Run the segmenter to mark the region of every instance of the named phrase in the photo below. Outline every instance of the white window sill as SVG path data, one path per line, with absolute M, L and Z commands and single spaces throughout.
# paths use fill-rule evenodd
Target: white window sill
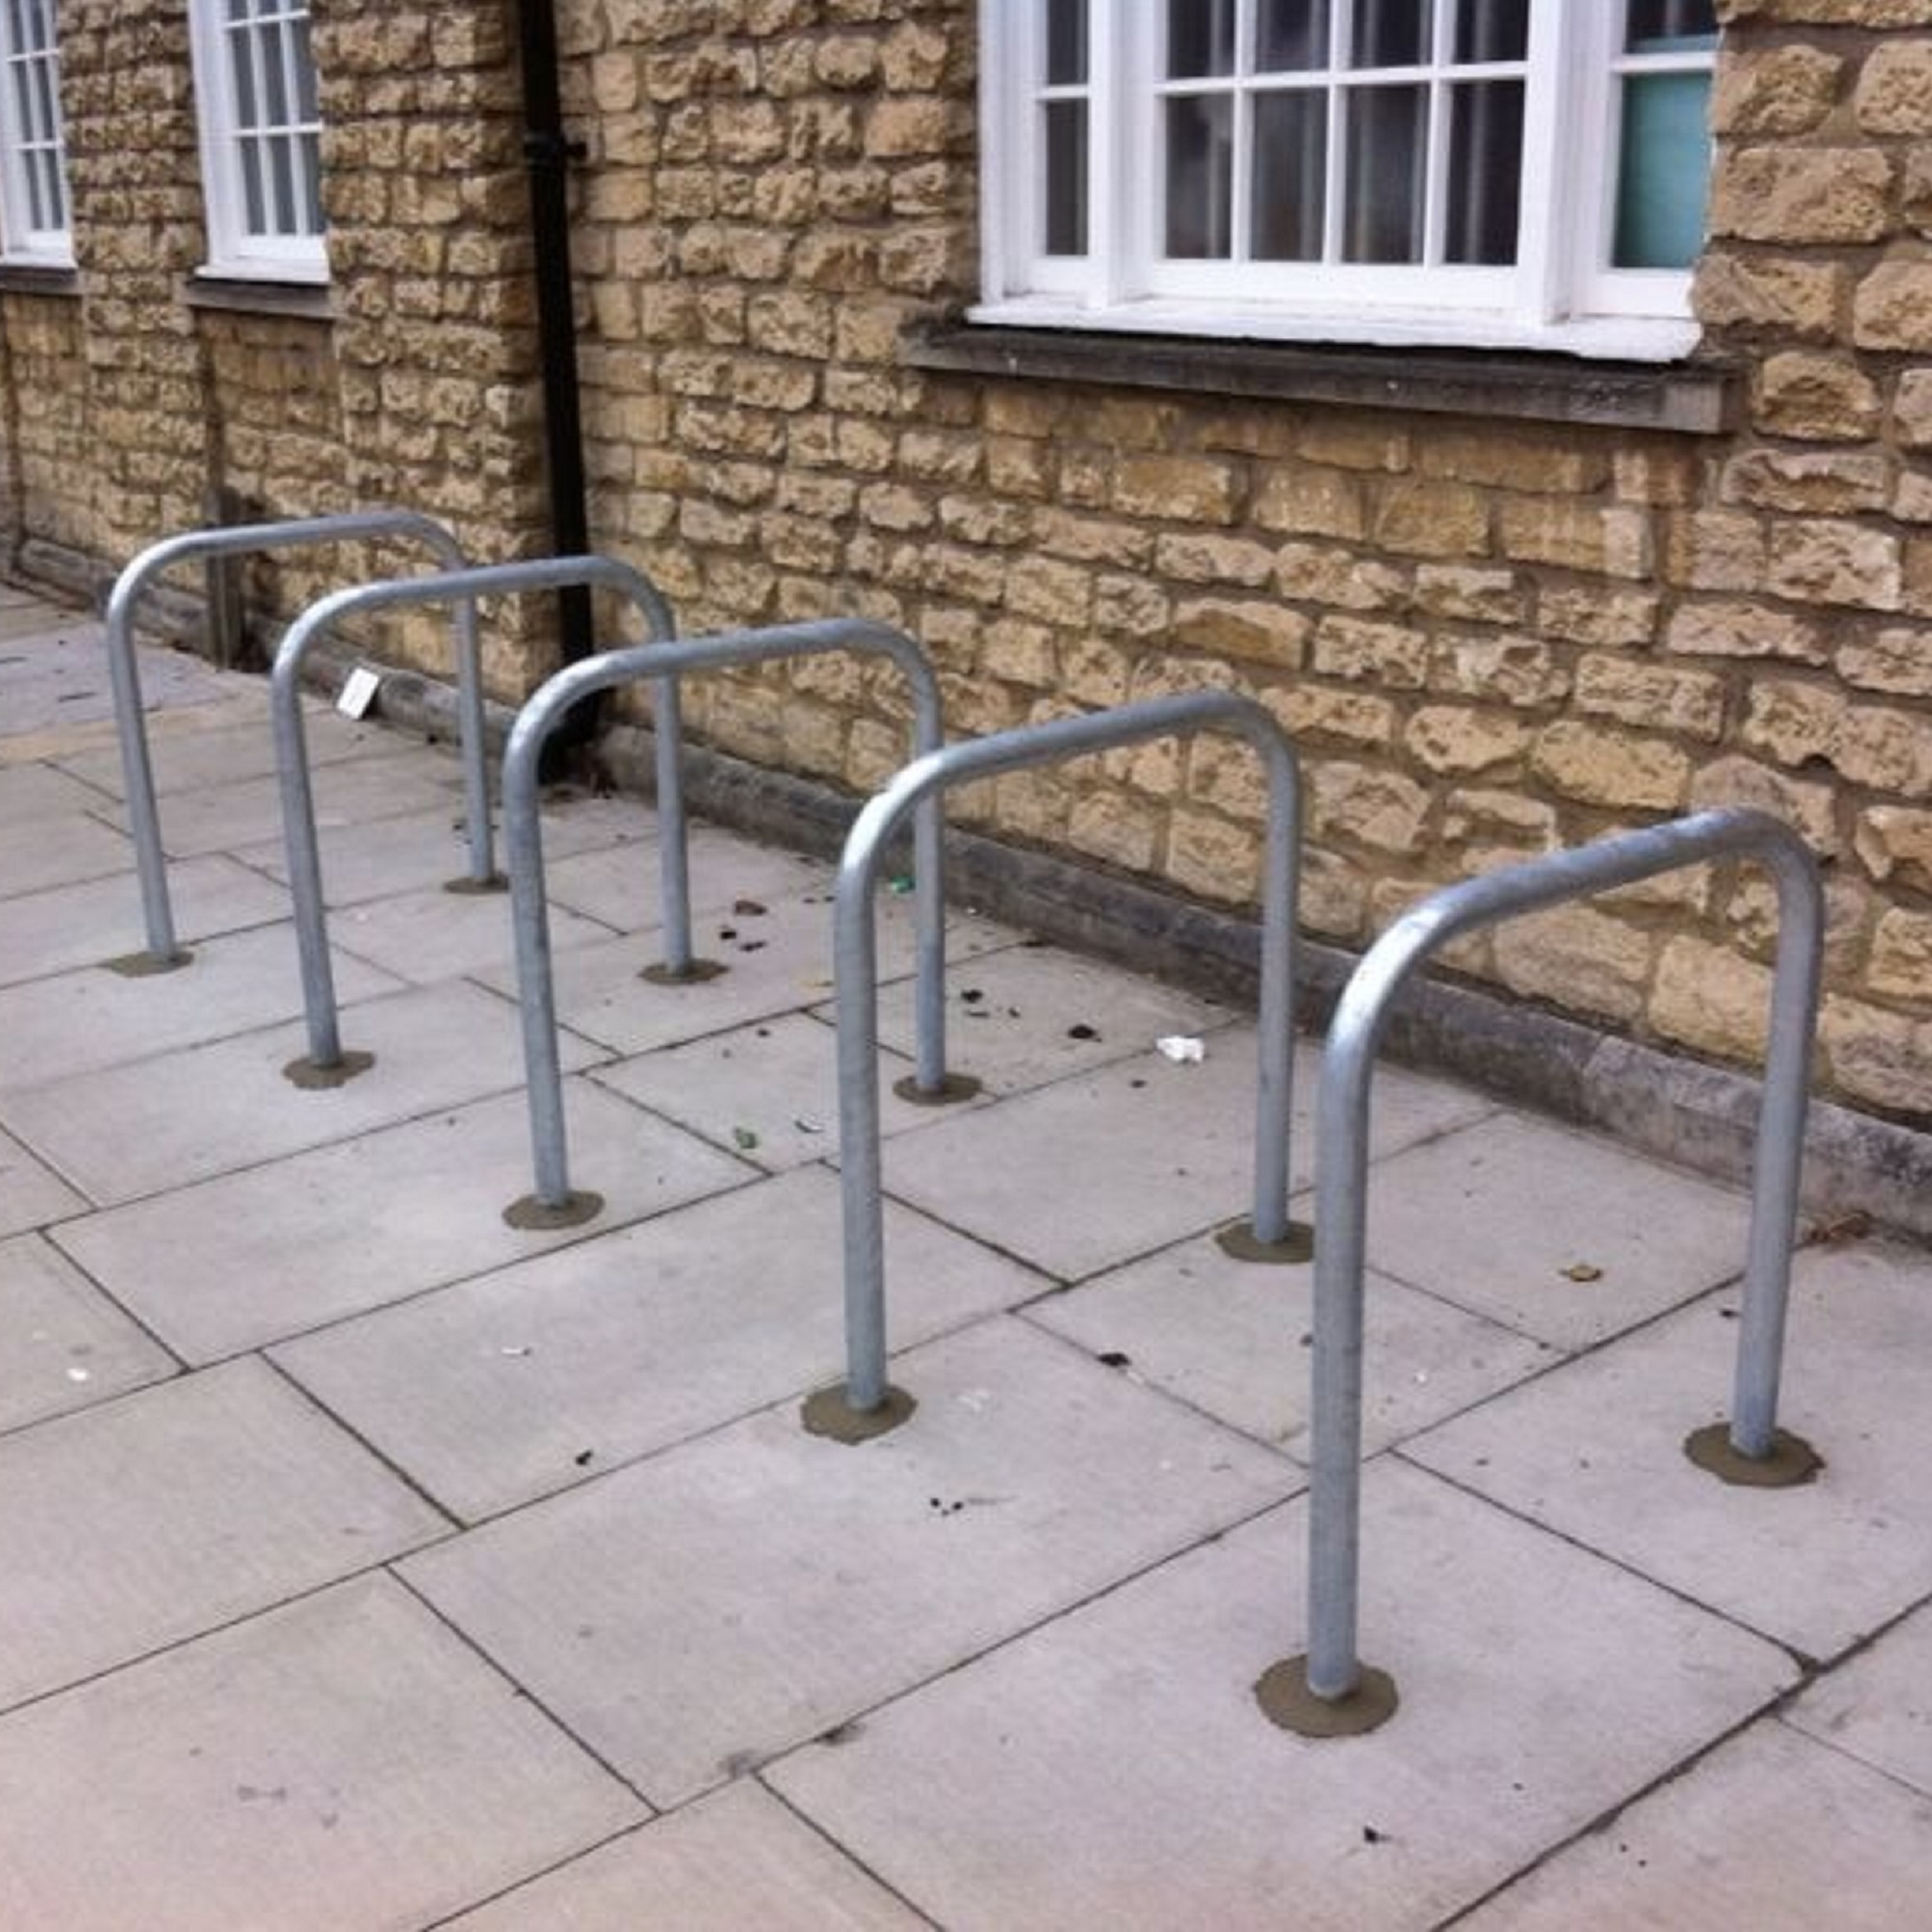
M 1015 328 L 1175 336 L 1212 341 L 1275 342 L 1354 348 L 1429 348 L 1446 350 L 1501 350 L 1565 355 L 1590 360 L 1666 363 L 1681 362 L 1698 345 L 1700 327 L 1689 318 L 1605 317 L 1540 325 L 1493 314 L 1438 309 L 1363 311 L 1359 308 L 1286 313 L 1277 308 L 1139 298 L 1105 307 L 1089 307 L 1070 300 L 1032 297 L 979 304 L 966 313 L 970 323 Z

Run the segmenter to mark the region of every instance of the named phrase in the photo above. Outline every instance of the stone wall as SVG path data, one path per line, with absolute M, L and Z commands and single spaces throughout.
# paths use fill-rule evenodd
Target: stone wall
M 325 193 L 333 285 L 306 305 L 197 277 L 206 254 L 186 13 L 180 0 L 64 0 L 59 19 L 77 272 L 66 292 L 0 295 L 7 361 L 14 557 L 97 591 L 131 554 L 162 535 L 207 523 L 323 514 L 382 502 L 421 509 L 447 522 L 478 561 L 541 551 L 547 523 L 518 82 L 507 5 L 397 6 L 390 0 L 316 0 L 313 31 L 325 127 Z M 245 569 L 249 614 L 280 621 L 341 582 L 424 567 L 417 547 L 284 553 Z M 549 662 L 549 606 L 498 611 L 487 634 L 486 675 L 499 696 L 518 696 Z M 390 658 L 447 669 L 448 624 L 424 612 L 387 624 L 369 641 Z
M 701 8 L 569 0 L 573 107 L 593 138 L 581 230 L 597 538 L 657 575 L 693 629 L 852 611 L 903 625 L 936 652 L 958 733 L 1206 682 L 1255 692 L 1307 751 L 1312 841 L 1305 918 L 1314 931 L 1357 944 L 1429 884 L 1702 804 L 1748 800 L 1792 817 L 1832 860 L 1833 930 L 1824 1073 L 1852 1101 L 1918 1120 L 1932 1115 L 1932 272 L 1920 230 L 1932 206 L 1932 6 L 1887 0 L 1732 5 L 1719 81 L 1715 240 L 1697 284 L 1712 354 L 1740 365 L 1746 425 L 1723 437 L 1626 431 L 927 373 L 901 359 L 908 326 L 956 314 L 975 289 L 974 10 L 965 0 L 730 0 Z M 1758 1047 L 1773 923 L 1766 886 L 1725 867 L 1515 924 L 1461 952 L 1457 964 L 1528 996 L 1724 1059 Z M 1260 798 L 1247 756 L 1208 741 L 1002 782 L 963 804 L 982 824 L 1231 902 L 1252 892 Z M 864 788 L 902 756 L 904 709 L 888 676 L 832 660 L 692 694 L 693 720 L 729 749 Z

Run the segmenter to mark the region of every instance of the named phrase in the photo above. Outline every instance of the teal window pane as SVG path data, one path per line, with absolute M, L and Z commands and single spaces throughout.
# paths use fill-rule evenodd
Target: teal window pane
M 1687 269 L 1694 262 L 1701 248 L 1711 155 L 1708 128 L 1709 72 L 1632 74 L 1624 82 L 1612 266 L 1627 269 Z

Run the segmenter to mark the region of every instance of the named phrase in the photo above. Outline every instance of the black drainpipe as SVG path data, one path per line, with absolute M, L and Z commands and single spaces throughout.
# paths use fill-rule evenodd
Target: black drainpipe
M 520 0 L 521 54 L 526 127 L 524 152 L 528 173 L 553 552 L 557 554 L 581 554 L 589 549 L 569 228 L 568 177 L 571 162 L 583 158 L 583 143 L 569 140 L 562 118 L 554 0 Z M 556 593 L 561 659 L 566 665 L 590 655 L 594 647 L 591 598 L 588 586 L 566 586 Z M 553 748 L 585 743 L 595 732 L 598 707 L 589 703 L 577 707 L 553 742 Z

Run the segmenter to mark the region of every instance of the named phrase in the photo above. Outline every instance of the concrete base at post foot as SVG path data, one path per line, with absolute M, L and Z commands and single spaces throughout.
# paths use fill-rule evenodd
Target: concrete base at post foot
M 481 895 L 500 894 L 508 889 L 508 878 L 498 870 L 482 879 L 467 875 L 445 881 L 441 889 L 448 894 L 458 895 Z
M 190 964 L 195 954 L 188 949 L 179 948 L 167 954 L 142 952 L 118 956 L 101 961 L 103 969 L 124 978 L 136 979 L 160 976 L 180 970 Z
M 1774 1430 L 1770 1452 L 1760 1459 L 1742 1455 L 1731 1442 L 1729 1424 L 1719 1422 L 1694 1431 L 1685 1439 L 1684 1453 L 1693 1464 L 1731 1486 L 1771 1489 L 1802 1486 L 1810 1483 L 1825 1466 L 1823 1458 L 1804 1438 L 1781 1430 Z
M 908 1419 L 918 1406 L 915 1399 L 907 1392 L 888 1384 L 881 1402 L 867 1410 L 854 1409 L 846 1400 L 844 1383 L 813 1391 L 802 1405 L 801 1417 L 806 1433 L 854 1446 L 891 1432 Z
M 684 969 L 674 969 L 661 962 L 642 968 L 638 977 L 654 985 L 672 986 L 706 982 L 723 976 L 729 970 L 724 962 L 701 958 L 692 960 Z
M 1362 1664 L 1355 1687 L 1342 1697 L 1326 1698 L 1312 1692 L 1307 1684 L 1307 1660 L 1305 1655 L 1283 1660 L 1268 1667 L 1253 1687 L 1255 1698 L 1264 1716 L 1278 1727 L 1313 1739 L 1357 1736 L 1375 1730 L 1396 1713 L 1399 1700 L 1394 1681 L 1386 1672 Z
M 976 1097 L 982 1090 L 982 1082 L 971 1075 L 950 1072 L 945 1074 L 937 1089 L 928 1090 L 921 1087 L 915 1075 L 903 1076 L 893 1084 L 892 1092 L 896 1096 L 914 1105 L 928 1107 L 946 1106 Z
M 1307 1223 L 1290 1221 L 1285 1236 L 1278 1241 L 1263 1242 L 1256 1237 L 1251 1221 L 1243 1220 L 1228 1224 L 1215 1233 L 1214 1239 L 1221 1251 L 1233 1259 L 1247 1263 L 1281 1265 L 1305 1264 L 1312 1261 L 1314 1253 L 1314 1229 Z
M 375 1055 L 366 1052 L 350 1051 L 342 1053 L 334 1063 L 324 1065 L 305 1056 L 288 1063 L 282 1069 L 283 1075 L 291 1084 L 303 1091 L 327 1091 L 339 1088 L 375 1065 Z
M 561 1203 L 546 1203 L 534 1194 L 522 1196 L 503 1210 L 501 1218 L 509 1227 L 526 1232 L 547 1232 L 579 1226 L 587 1223 L 603 1211 L 606 1204 L 603 1195 L 587 1190 L 567 1190 Z

